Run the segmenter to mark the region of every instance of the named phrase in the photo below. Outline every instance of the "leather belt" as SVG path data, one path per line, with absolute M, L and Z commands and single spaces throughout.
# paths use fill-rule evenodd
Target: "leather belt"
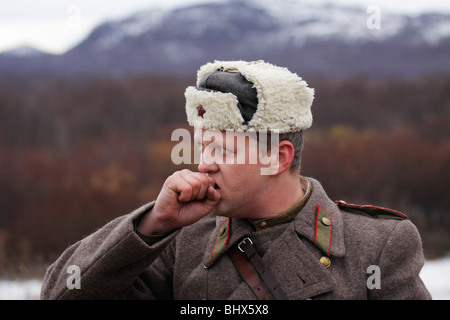
M 282 292 L 279 285 L 275 279 L 264 265 L 261 258 L 253 245 L 251 239 L 247 237 L 242 240 L 237 246 L 235 246 L 228 251 L 230 256 L 245 282 L 246 282 L 260 300 L 285 300 L 286 298 Z

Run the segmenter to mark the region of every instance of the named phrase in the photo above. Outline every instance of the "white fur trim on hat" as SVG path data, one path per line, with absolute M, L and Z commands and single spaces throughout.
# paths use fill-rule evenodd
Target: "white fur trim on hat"
M 238 102 L 236 97 L 230 93 L 212 92 L 200 90 L 190 87 L 186 91 L 186 110 L 189 123 L 197 127 L 222 130 L 226 129 L 260 131 L 275 131 L 282 133 L 297 131 L 309 128 L 312 123 L 311 107 L 314 97 L 314 89 L 308 87 L 306 82 L 296 74 L 284 68 L 260 61 L 255 62 L 235 61 L 216 61 L 202 66 L 197 73 L 197 87 L 204 77 L 220 69 L 226 72 L 239 72 L 249 81 L 253 83 L 253 87 L 257 90 L 258 105 L 255 113 L 247 125 L 243 125 L 244 121 L 237 106 Z M 201 118 L 197 109 L 200 104 L 206 111 Z
M 188 87 L 185 92 L 187 117 L 190 125 L 198 128 L 209 129 L 226 130 L 228 129 L 237 130 L 241 129 L 242 124 L 244 120 L 237 106 L 238 102 L 237 97 L 230 93 L 215 92 L 203 90 L 199 90 L 194 87 Z M 206 112 L 200 116 L 198 108 L 201 106 Z

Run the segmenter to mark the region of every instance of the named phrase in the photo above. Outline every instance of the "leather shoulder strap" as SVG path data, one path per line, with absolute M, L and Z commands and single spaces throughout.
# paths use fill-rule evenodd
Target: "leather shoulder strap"
M 246 282 L 260 300 L 269 300 L 273 299 L 278 300 L 286 300 L 286 298 L 282 292 L 279 285 L 275 279 L 265 267 L 261 258 L 254 247 L 251 239 L 245 238 L 240 243 L 229 250 L 229 254 L 245 282 Z

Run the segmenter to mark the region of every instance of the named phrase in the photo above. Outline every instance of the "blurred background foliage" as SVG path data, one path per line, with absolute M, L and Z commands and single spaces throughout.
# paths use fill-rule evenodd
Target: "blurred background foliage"
M 42 266 L 52 261 L 68 246 L 99 228 L 108 221 L 127 213 L 156 198 L 164 180 L 174 171 L 186 167 L 174 165 L 171 160 L 171 150 L 177 144 L 169 139 L 176 128 L 187 128 L 184 95 L 185 88 L 195 83 L 195 77 L 138 76 L 118 78 L 103 77 L 85 78 L 19 77 L 0 80 L 0 269 L 5 276 L 42 274 Z M 301 173 L 320 180 L 332 199 L 362 204 L 371 204 L 393 208 L 407 214 L 420 230 L 427 259 L 435 258 L 450 252 L 450 217 L 448 213 L 450 206 L 450 176 L 448 168 L 450 161 L 450 75 L 443 74 L 414 79 L 373 79 L 358 77 L 336 80 L 318 78 L 306 79 L 317 93 L 313 108 L 314 124 L 307 132 Z

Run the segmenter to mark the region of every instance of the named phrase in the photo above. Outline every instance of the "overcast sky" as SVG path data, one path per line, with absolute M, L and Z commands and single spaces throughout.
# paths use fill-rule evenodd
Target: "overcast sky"
M 189 3 L 211 2 L 211 0 L 90 0 L 21 0 L 9 1 L 3 0 L 0 6 L 0 52 L 24 45 L 29 45 L 41 50 L 54 53 L 62 53 L 69 49 L 87 36 L 92 29 L 105 20 L 118 19 L 137 12 L 155 7 L 171 7 Z M 414 14 L 427 11 L 450 12 L 450 0 L 410 0 L 406 1 L 382 0 L 332 0 L 331 3 L 361 4 L 365 6 L 372 5 L 378 5 L 382 11 L 386 10 Z M 326 2 L 331 0 L 314 0 L 314 2 Z

